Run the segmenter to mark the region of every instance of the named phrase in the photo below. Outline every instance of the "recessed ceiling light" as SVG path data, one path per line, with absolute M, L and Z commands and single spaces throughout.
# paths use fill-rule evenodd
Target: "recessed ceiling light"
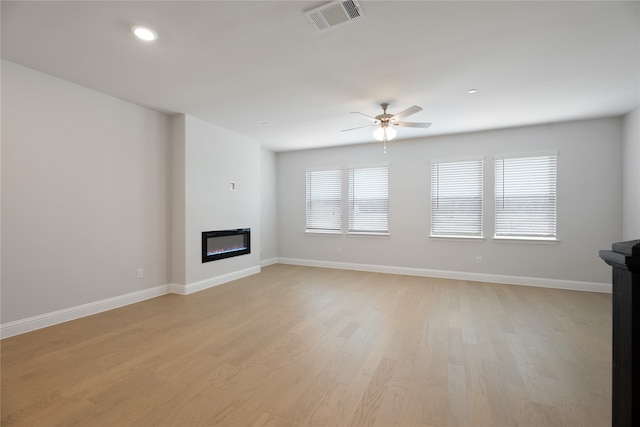
M 134 26 L 133 25 L 132 30 L 136 37 L 137 37 L 142 40 L 147 41 L 153 41 L 157 39 L 158 37 L 157 33 L 152 29 L 147 27 L 141 26 Z
M 477 89 L 469 89 L 468 92 L 468 94 L 475 94 L 477 91 Z

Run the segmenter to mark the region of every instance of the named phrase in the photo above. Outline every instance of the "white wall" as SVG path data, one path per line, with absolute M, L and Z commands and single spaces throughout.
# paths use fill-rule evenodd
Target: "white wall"
M 231 273 L 255 267 L 259 268 L 261 241 L 260 205 L 260 145 L 254 141 L 217 126 L 190 116 L 185 116 L 185 282 L 187 286 Z M 251 228 L 251 254 L 204 263 L 201 260 L 201 232 L 238 228 Z M 229 191 L 229 181 L 236 182 L 236 191 Z
M 169 283 L 188 286 L 258 267 L 263 260 L 294 259 L 427 270 L 609 283 L 610 270 L 597 256 L 598 251 L 623 238 L 623 185 L 624 181 L 624 239 L 638 238 L 640 215 L 638 162 L 640 114 L 638 109 L 624 117 L 548 125 L 391 143 L 386 157 L 380 144 L 274 154 L 256 142 L 190 116 L 170 117 L 2 60 L 2 145 L 1 170 L 2 324 L 154 288 Z M 428 160 L 473 155 L 485 155 L 485 235 L 492 236 L 492 158 L 496 154 L 542 150 L 559 150 L 559 244 L 543 244 L 438 240 L 428 239 Z M 390 162 L 391 238 L 304 235 L 304 169 L 309 167 L 354 165 L 380 162 Z M 252 228 L 252 254 L 203 264 L 200 259 L 201 231 L 246 227 Z M 236 181 L 237 191 L 229 192 L 229 181 Z M 136 278 L 137 268 L 144 268 L 144 278 Z M 483 264 L 475 264 L 476 256 L 483 256 Z
M 38 72 L 7 61 L 2 61 L 2 205 L 0 217 L 2 221 L 2 313 L 0 331 L 2 336 L 9 336 L 160 295 L 167 292 L 188 293 L 260 271 L 262 206 L 268 211 L 263 223 L 269 224 L 272 236 L 275 220 L 275 154 L 261 148 L 257 142 L 193 117 L 182 115 L 168 116 Z M 251 227 L 252 254 L 206 263 L 201 263 L 201 235 L 203 231 Z M 271 238 L 267 248 L 271 257 L 275 257 L 275 239 Z M 237 190 L 229 191 L 229 181 L 235 181 Z M 139 268 L 145 272 L 142 278 L 137 278 Z M 261 185 L 265 190 L 265 200 L 261 198 Z
M 67 82 L 3 60 L 2 65 L 2 319 L 4 323 L 166 284 L 168 280 L 169 189 L 168 176 L 169 120 L 167 116 Z M 137 268 L 144 268 L 144 278 L 137 279 Z
M 624 128 L 623 147 L 623 241 L 640 239 L 640 106 L 623 117 L 623 124 Z
M 610 282 L 610 268 L 598 258 L 598 251 L 621 239 L 622 232 L 621 150 L 622 146 L 621 118 L 604 119 L 564 123 L 428 138 L 420 140 L 391 142 L 385 156 L 380 143 L 328 149 L 278 153 L 278 222 L 279 258 L 290 261 L 313 261 L 328 264 L 335 263 L 386 266 L 408 269 L 451 272 L 464 272 L 486 277 L 491 275 L 606 284 Z M 358 165 L 379 162 L 390 162 L 390 238 L 305 235 L 305 168 Z M 494 241 L 491 237 L 493 233 L 493 159 L 496 154 L 535 152 L 548 150 L 558 151 L 558 243 L 552 244 Z M 480 242 L 465 240 L 438 240 L 429 238 L 429 193 L 428 164 L 431 159 L 457 158 L 461 156 L 485 156 L 485 240 Z M 483 264 L 475 264 L 476 256 L 482 256 Z
M 185 248 L 186 240 L 186 206 L 185 193 L 186 189 L 185 185 L 186 173 L 185 155 L 186 139 L 186 119 L 184 114 L 178 114 L 171 117 L 171 146 L 170 195 L 171 204 L 170 213 L 171 222 L 170 257 L 170 278 L 172 284 L 182 285 L 186 285 L 186 252 Z
M 268 264 L 274 261 L 277 257 L 277 157 L 275 153 L 263 147 L 261 151 L 260 183 L 261 187 L 260 193 L 261 201 L 261 262 Z

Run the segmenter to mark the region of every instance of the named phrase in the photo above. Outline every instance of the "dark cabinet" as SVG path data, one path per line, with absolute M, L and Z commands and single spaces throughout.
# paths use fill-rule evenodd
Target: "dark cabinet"
M 639 420 L 638 409 L 633 407 L 634 401 L 634 387 L 637 383 L 638 369 L 633 373 L 632 369 L 633 359 L 633 342 L 640 343 L 637 338 L 639 330 L 633 328 L 633 314 L 638 312 L 638 301 L 640 297 L 634 300 L 632 291 L 640 292 L 640 240 L 614 243 L 611 250 L 602 250 L 598 253 L 602 259 L 612 267 L 612 336 L 613 340 L 612 353 L 612 427 L 624 427 L 638 425 Z

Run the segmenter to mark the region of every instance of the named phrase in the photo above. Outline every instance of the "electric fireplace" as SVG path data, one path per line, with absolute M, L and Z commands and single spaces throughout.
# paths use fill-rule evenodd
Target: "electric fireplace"
M 250 228 L 236 229 L 212 231 L 202 232 L 202 263 L 243 255 L 250 253 Z

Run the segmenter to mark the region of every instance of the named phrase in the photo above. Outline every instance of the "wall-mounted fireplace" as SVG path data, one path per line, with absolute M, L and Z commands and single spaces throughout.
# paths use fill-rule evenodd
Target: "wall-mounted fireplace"
M 202 232 L 202 263 L 246 254 L 250 254 L 250 228 L 223 230 Z

